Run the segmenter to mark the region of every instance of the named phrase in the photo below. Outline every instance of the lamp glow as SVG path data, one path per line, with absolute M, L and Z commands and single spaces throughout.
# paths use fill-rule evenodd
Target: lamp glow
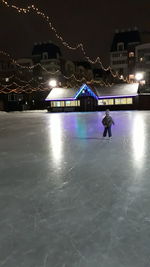
M 136 73 L 135 78 L 137 81 L 141 81 L 142 80 L 144 75 L 142 74 L 144 73 Z
M 54 87 L 56 87 L 57 83 L 57 81 L 55 80 L 50 80 L 49 82 L 49 86 Z

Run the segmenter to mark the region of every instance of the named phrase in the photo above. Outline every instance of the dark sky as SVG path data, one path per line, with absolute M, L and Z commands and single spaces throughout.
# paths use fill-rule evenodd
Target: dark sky
M 83 43 L 88 55 L 93 58 L 100 55 L 100 57 L 106 65 L 108 61 L 110 47 L 115 29 L 127 29 L 136 26 L 141 30 L 150 30 L 150 0 L 102 0 L 92 0 L 94 1 L 86 0 L 67 0 L 61 1 L 53 0 L 35 0 L 31 1 L 25 0 L 12 1 L 7 1 L 20 7 L 26 7 L 27 5 L 32 3 L 39 8 L 51 18 L 51 21 L 57 30 L 64 39 L 71 44 L 82 42 Z M 37 16 L 33 13 L 29 15 L 20 15 L 15 10 L 4 8 L 4 6 L 0 0 L 0 49 L 9 52 L 15 57 L 30 56 L 34 42 L 51 40 L 60 46 L 63 54 L 68 57 L 75 59 L 80 57 L 82 53 L 70 51 L 60 45 L 61 44 L 56 38 L 53 32 L 49 28 L 46 22 L 42 18 Z

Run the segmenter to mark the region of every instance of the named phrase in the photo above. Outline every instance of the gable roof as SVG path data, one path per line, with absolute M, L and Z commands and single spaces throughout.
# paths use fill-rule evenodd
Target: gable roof
M 76 99 L 80 96 L 85 96 L 83 95 L 88 96 L 86 95 L 91 96 L 97 99 L 98 98 L 96 92 L 95 94 L 95 90 L 90 88 L 90 87 L 85 84 L 83 84 L 76 93 L 77 94 L 73 97 Z

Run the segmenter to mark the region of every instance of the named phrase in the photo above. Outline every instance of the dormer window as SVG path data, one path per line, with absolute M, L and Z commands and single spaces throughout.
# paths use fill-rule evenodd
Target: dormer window
M 123 51 L 124 49 L 124 43 L 118 43 L 117 46 L 117 50 L 119 51 Z
M 47 60 L 48 58 L 48 53 L 47 52 L 43 52 L 42 55 L 43 60 Z

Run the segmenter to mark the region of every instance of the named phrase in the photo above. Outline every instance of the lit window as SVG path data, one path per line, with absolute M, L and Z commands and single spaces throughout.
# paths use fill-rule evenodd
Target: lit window
M 56 102 L 57 107 L 60 107 L 61 106 L 61 102 L 59 101 Z
M 134 56 L 134 52 L 130 52 L 129 54 L 129 58 L 135 57 Z
M 133 99 L 131 98 L 127 98 L 127 104 L 133 104 Z
M 70 106 L 74 107 L 75 106 L 80 106 L 80 100 L 76 100 L 74 101 L 51 101 L 51 107 L 61 107 Z
M 98 100 L 98 105 L 106 105 L 105 99 L 100 99 L 102 100 Z
M 118 105 L 130 104 L 134 103 L 133 102 L 132 98 L 116 98 L 115 100 L 115 104 Z
M 126 98 L 116 98 L 115 100 L 115 104 L 118 105 L 119 105 L 122 104 L 120 105 L 126 104 Z
M 71 106 L 76 106 L 76 101 L 71 101 Z
M 102 99 L 98 100 L 98 105 L 113 105 L 114 103 L 114 99 Z
M 120 100 L 120 104 L 126 104 L 126 98 L 121 98 Z
M 70 106 L 75 107 L 76 106 L 80 106 L 80 101 L 75 100 L 73 101 L 66 101 L 65 104 L 66 102 L 66 106 Z
M 51 101 L 51 107 L 57 107 L 57 103 L 59 102 L 55 101 Z
M 64 101 L 59 102 L 61 103 L 61 107 L 64 107 Z
M 114 104 L 114 100 L 113 99 L 109 99 L 108 101 L 109 105 L 113 105 Z
M 120 99 L 118 98 L 119 99 L 115 99 L 115 103 L 116 105 L 120 104 Z
M 71 102 L 72 101 L 66 101 L 66 106 L 70 106 Z

